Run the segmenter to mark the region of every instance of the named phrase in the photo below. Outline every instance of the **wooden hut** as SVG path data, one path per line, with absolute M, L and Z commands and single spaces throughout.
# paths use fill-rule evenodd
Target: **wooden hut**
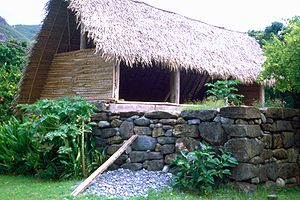
M 261 70 L 264 59 L 262 51 L 256 41 L 245 33 L 228 30 L 185 17 L 181 15 L 156 8 L 147 4 L 140 0 L 51 0 L 47 4 L 47 14 L 34 46 L 22 79 L 17 99 L 17 103 L 31 103 L 41 98 L 53 98 L 78 95 L 92 101 L 103 100 L 113 102 L 127 101 L 180 103 L 202 98 L 205 89 L 204 84 L 214 79 L 238 79 L 243 83 L 240 87 L 248 102 L 262 98 L 260 86 L 255 83 L 257 77 Z

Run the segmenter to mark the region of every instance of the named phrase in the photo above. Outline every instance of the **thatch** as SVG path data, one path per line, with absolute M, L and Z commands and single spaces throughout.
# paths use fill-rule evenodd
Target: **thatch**
M 98 50 L 108 57 L 126 60 L 129 65 L 137 61 L 150 65 L 152 61 L 164 63 L 168 67 L 175 69 L 192 69 L 201 73 L 205 71 L 211 76 L 226 79 L 231 78 L 238 79 L 245 83 L 254 82 L 259 74 L 263 60 L 262 51 L 256 41 L 245 33 L 232 31 L 217 27 L 173 13 L 152 7 L 140 1 L 126 0 L 70 0 L 70 7 L 76 14 L 88 33 L 88 37 L 93 39 Z
M 138 62 L 150 66 L 154 63 L 170 69 L 189 70 L 208 75 L 213 78 L 238 79 L 245 83 L 254 83 L 260 71 L 264 60 L 262 51 L 256 41 L 245 33 L 228 30 L 214 26 L 173 13 L 156 8 L 146 4 L 139 0 L 50 0 L 48 4 L 48 13 L 39 33 L 21 83 L 18 100 L 19 103 L 32 102 L 40 97 L 46 81 L 51 63 L 56 53 L 70 51 L 78 49 L 76 45 L 79 40 L 78 28 L 81 23 L 90 38 L 95 43 L 96 49 L 104 58 L 119 61 L 125 61 L 128 66 L 132 66 Z M 77 15 L 77 23 L 73 13 Z

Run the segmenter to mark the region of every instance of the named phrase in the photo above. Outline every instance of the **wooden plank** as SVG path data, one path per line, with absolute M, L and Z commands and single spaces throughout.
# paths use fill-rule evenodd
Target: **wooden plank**
M 261 85 L 260 88 L 259 99 L 260 105 L 261 103 L 262 108 L 264 108 L 265 102 L 265 89 L 264 85 Z
M 86 189 L 90 184 L 96 177 L 107 169 L 115 160 L 119 158 L 122 154 L 133 142 L 138 136 L 139 135 L 132 135 L 114 154 L 103 164 L 94 172 L 84 181 L 71 193 L 71 195 L 76 196 Z
M 179 104 L 180 102 L 180 71 L 178 70 L 179 71 L 171 72 L 170 81 L 170 99 L 171 103 L 174 103 Z
M 113 98 L 117 101 L 119 100 L 119 96 L 120 82 L 120 62 L 117 62 L 114 68 L 112 69 L 114 69 L 113 72 Z

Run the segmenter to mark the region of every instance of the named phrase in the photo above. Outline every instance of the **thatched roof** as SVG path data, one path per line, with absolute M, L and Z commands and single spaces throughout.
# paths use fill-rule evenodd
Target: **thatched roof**
M 256 41 L 245 33 L 237 32 L 214 26 L 170 12 L 153 7 L 139 0 L 50 0 L 48 4 L 48 12 L 38 36 L 22 80 L 19 93 L 18 102 L 32 102 L 40 97 L 53 58 L 56 53 L 77 49 L 74 45 L 79 39 L 77 28 L 82 24 L 89 37 L 96 44 L 96 49 L 103 57 L 119 61 L 125 61 L 129 67 L 138 62 L 146 65 L 159 64 L 170 69 L 191 70 L 196 72 L 208 74 L 213 78 L 220 78 L 227 79 L 231 78 L 238 79 L 245 83 L 254 83 L 261 70 L 264 59 L 262 51 Z M 76 25 L 75 13 L 79 22 Z
M 262 51 L 256 41 L 245 33 L 228 30 L 214 26 L 170 12 L 155 8 L 146 4 L 141 1 L 133 0 L 70 0 L 69 8 L 76 12 L 78 18 L 88 32 L 88 36 L 94 40 L 98 50 L 113 58 L 125 59 L 129 65 L 137 60 L 150 65 L 152 61 L 161 62 L 173 69 L 192 69 L 201 73 L 207 71 L 211 77 L 226 78 L 233 78 L 238 79 L 245 83 L 254 82 L 261 69 L 263 61 Z

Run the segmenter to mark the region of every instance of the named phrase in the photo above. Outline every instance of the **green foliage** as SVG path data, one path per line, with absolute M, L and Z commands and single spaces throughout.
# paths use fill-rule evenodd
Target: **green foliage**
M 283 40 L 277 37 L 273 37 L 272 42 L 266 44 L 264 47 L 265 54 L 267 58 L 266 62 L 264 64 L 264 69 L 260 76 L 261 80 L 266 80 L 274 81 L 274 88 L 279 91 L 284 92 L 291 92 L 300 93 L 300 18 L 295 18 L 288 21 L 288 25 L 284 31 Z
M 7 119 L 9 119 L 12 114 L 12 110 L 10 109 L 10 105 L 17 90 L 19 81 L 21 77 L 23 67 L 25 63 L 25 57 L 27 44 L 24 42 L 19 42 L 11 40 L 2 43 L 0 40 L 0 124 Z
M 177 158 L 171 162 L 171 167 L 175 167 L 176 172 L 175 172 L 173 184 L 175 186 L 183 189 L 194 190 L 198 191 L 202 193 L 211 193 L 216 186 L 221 182 L 224 176 L 231 174 L 229 168 L 233 167 L 237 164 L 237 160 L 228 152 L 221 150 L 219 154 L 216 154 L 211 146 L 200 143 L 200 148 L 195 151 L 187 153 L 181 152 L 181 156 Z
M 87 176 L 105 161 L 105 152 L 96 149 L 95 138 L 91 136 L 92 124 L 89 119 L 96 108 L 97 107 L 78 97 L 72 98 L 63 98 L 56 100 L 40 100 L 33 104 L 23 105 L 18 105 L 18 107 L 27 116 L 27 121 L 23 121 L 20 125 L 16 124 L 7 124 L 3 126 L 5 131 L 1 131 L 2 141 L 8 145 L 2 145 L 1 148 L 8 147 L 10 143 L 14 143 L 13 149 L 24 149 L 24 154 L 27 155 L 26 147 L 20 140 L 23 138 L 30 142 L 34 148 L 32 148 L 34 156 L 23 157 L 24 162 L 32 164 L 35 173 L 42 178 L 59 179 L 64 179 L 72 177 L 80 177 Z M 4 172 L 10 172 L 15 167 L 14 162 L 8 164 L 6 160 L 13 158 L 16 159 L 17 155 L 12 151 L 5 160 L 0 159 L 0 163 L 7 163 L 4 167 Z M 6 139 L 7 134 L 18 135 L 18 138 L 14 137 L 10 140 Z M 11 130 L 10 132 L 5 130 Z
M 29 129 L 29 125 L 26 118 L 19 120 L 13 117 L 7 121 L 5 125 L 1 126 L 0 127 L 0 174 L 23 174 L 30 175 L 34 174 L 34 170 L 37 164 L 38 158 L 37 148 L 37 144 L 32 139 L 32 135 L 27 130 Z
M 238 91 L 239 90 L 234 87 L 236 86 L 241 82 L 237 80 L 219 80 L 214 83 L 206 83 L 205 86 L 207 86 L 211 87 L 206 93 L 214 100 L 218 100 L 223 99 L 225 103 L 225 105 L 229 104 L 238 105 L 242 103 L 241 100 L 241 99 L 245 96 L 234 93 Z

